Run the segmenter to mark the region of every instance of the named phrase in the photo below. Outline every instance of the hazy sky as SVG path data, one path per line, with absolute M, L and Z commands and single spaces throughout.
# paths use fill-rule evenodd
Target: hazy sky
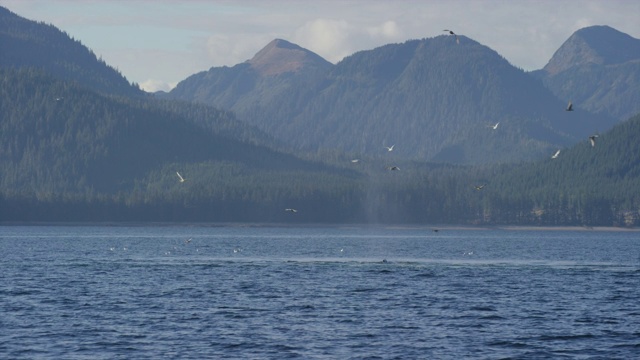
M 273 39 L 282 38 L 315 52 L 333 63 L 357 51 L 371 49 L 386 44 L 441 35 L 444 28 L 469 37 L 497 51 L 515 66 L 528 70 L 538 69 L 544 66 L 555 51 L 575 30 L 592 25 L 607 25 L 640 39 L 640 0 L 545 0 L 533 1 L 511 0 L 449 0 L 445 1 L 371 0 L 241 0 L 233 1 L 209 0 L 0 0 L 0 5 L 25 18 L 52 24 L 80 41 L 131 81 L 139 83 L 146 90 L 167 90 L 190 75 L 217 66 L 232 66 L 249 59 Z

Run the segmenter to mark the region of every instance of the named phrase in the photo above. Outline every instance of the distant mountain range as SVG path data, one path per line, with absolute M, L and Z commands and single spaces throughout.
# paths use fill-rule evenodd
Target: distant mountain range
M 303 223 L 415 223 L 583 225 L 640 225 L 640 151 L 640 115 L 621 120 L 604 107 L 592 114 L 580 97 L 556 97 L 545 85 L 578 69 L 606 84 L 612 73 L 629 82 L 626 87 L 603 86 L 597 91 L 630 95 L 635 54 L 608 49 L 589 31 L 582 35 L 578 53 L 593 53 L 589 56 L 571 56 L 569 49 L 549 63 L 549 72 L 528 73 L 516 68 L 492 50 L 462 35 L 459 44 L 450 36 L 407 41 L 353 54 L 334 66 L 313 53 L 283 40 L 274 40 L 247 62 L 232 67 L 216 68 L 189 77 L 170 93 L 147 94 L 54 26 L 26 20 L 0 7 L 0 210 L 0 221 L 169 221 Z M 607 33 L 605 44 L 614 44 L 625 36 L 606 28 L 596 28 L 595 34 Z M 616 110 L 636 106 L 619 101 Z M 576 110 L 564 111 L 571 100 Z M 587 138 L 597 133 L 593 147 Z M 633 49 L 635 38 L 623 45 Z M 298 213 L 285 212 L 284 208 L 297 208 Z
M 241 119 L 255 125 L 297 149 L 311 151 L 330 149 L 362 156 L 382 153 L 385 146 L 396 144 L 394 155 L 404 158 L 441 162 L 470 164 L 523 161 L 538 158 L 555 148 L 567 146 L 583 139 L 593 133 L 606 131 L 620 120 L 620 112 L 609 112 L 599 109 L 593 113 L 584 111 L 588 106 L 579 95 L 557 97 L 550 91 L 552 80 L 544 81 L 548 89 L 528 74 L 510 64 L 496 52 L 464 36 L 460 36 L 460 45 L 447 35 L 429 39 L 413 40 L 400 44 L 392 44 L 354 54 L 335 65 L 330 64 L 312 52 L 283 40 L 274 40 L 247 62 L 231 67 L 214 68 L 191 76 L 178 84 L 166 97 L 203 103 L 233 111 Z M 562 69 L 582 58 L 578 55 L 570 59 L 565 61 L 551 60 L 549 69 Z M 623 46 L 628 38 L 615 38 L 607 40 L 613 47 Z M 603 54 L 600 58 L 624 59 L 622 55 Z M 630 115 L 636 105 L 627 104 L 623 113 Z M 563 111 L 570 100 L 574 103 L 574 112 Z M 500 124 L 494 131 L 490 126 Z

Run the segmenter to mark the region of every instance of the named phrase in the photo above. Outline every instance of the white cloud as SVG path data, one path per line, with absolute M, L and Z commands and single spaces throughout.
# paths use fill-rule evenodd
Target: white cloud
M 232 66 L 243 62 L 250 59 L 261 49 L 278 36 L 271 34 L 237 34 L 229 35 L 217 34 L 209 36 L 206 40 L 206 56 L 208 60 L 209 67 L 214 66 Z
M 382 45 L 391 41 L 398 41 L 405 40 L 403 32 L 394 20 L 389 20 L 373 26 L 367 26 L 366 23 L 356 25 L 345 20 L 340 20 L 321 18 L 307 22 L 303 25 L 294 31 L 291 41 L 299 45 L 315 52 L 330 62 L 337 63 L 345 57 L 351 55 L 357 51 L 369 49 Z
M 141 89 L 147 92 L 165 91 L 167 92 L 173 89 L 178 84 L 174 82 L 170 83 L 161 80 L 153 79 L 149 79 L 139 84 Z
M 403 33 L 395 21 L 390 20 L 385 22 L 378 26 L 368 27 L 366 30 L 372 38 L 379 38 L 391 40 L 395 40 L 399 39 L 403 37 Z
M 317 19 L 306 23 L 294 32 L 292 41 L 297 44 L 315 52 L 329 61 L 334 63 L 340 60 L 345 56 L 351 54 L 352 48 L 349 39 L 354 28 L 345 20 Z

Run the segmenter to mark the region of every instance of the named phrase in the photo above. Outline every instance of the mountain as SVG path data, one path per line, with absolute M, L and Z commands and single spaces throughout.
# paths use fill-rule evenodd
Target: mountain
M 173 180 L 177 179 L 175 171 L 191 164 L 224 162 L 230 164 L 239 164 L 257 170 L 330 171 L 329 167 L 302 160 L 290 155 L 278 152 L 260 144 L 264 139 L 250 132 L 244 133 L 230 114 L 221 112 L 198 113 L 204 109 L 179 107 L 174 103 L 160 103 L 156 101 L 111 97 L 85 89 L 76 83 L 58 80 L 38 70 L 26 69 L 0 69 L 0 164 L 3 170 L 0 179 L 1 190 L 13 193 L 66 194 L 113 194 L 132 191 L 151 173 L 170 165 L 162 176 Z
M 271 42 L 251 59 L 241 64 L 231 67 L 212 68 L 208 71 L 195 74 L 182 81 L 165 97 L 198 102 L 233 111 L 241 111 L 244 120 L 258 124 L 262 122 L 260 119 L 285 116 L 292 113 L 289 108 L 292 104 L 303 104 L 308 98 L 308 89 L 316 84 L 324 73 L 333 65 L 314 53 L 281 39 L 276 39 Z
M 76 81 L 85 86 L 104 93 L 127 96 L 142 96 L 146 94 L 135 85 L 128 82 L 126 78 L 102 60 L 97 58 L 95 54 L 78 41 L 51 25 L 33 21 L 23 18 L 5 8 L 0 6 L 0 67 L 8 67 L 20 68 L 33 67 L 42 69 L 48 73 L 61 79 Z
M 391 44 L 367 51 L 361 51 L 332 66 L 320 61 L 314 56 L 307 63 L 319 64 L 313 67 L 299 66 L 296 71 L 258 74 L 255 63 L 275 48 L 273 42 L 249 61 L 230 68 L 214 68 L 187 78 L 167 95 L 172 98 L 213 104 L 235 112 L 242 119 L 259 127 L 268 133 L 300 149 L 309 150 L 328 149 L 361 155 L 372 154 L 382 155 L 385 146 L 396 145 L 392 155 L 405 158 L 458 163 L 484 163 L 509 162 L 538 158 L 555 148 L 573 143 L 593 132 L 610 128 L 614 122 L 606 117 L 596 117 L 583 111 L 565 112 L 566 103 L 560 101 L 540 83 L 521 70 L 514 67 L 494 51 L 464 36 L 459 45 L 449 36 L 407 41 L 401 44 Z M 282 50 L 268 59 L 283 63 L 282 68 L 288 68 L 287 63 L 298 64 L 300 54 L 312 57 L 297 46 L 291 45 L 296 51 Z M 281 69 L 269 61 L 268 69 Z M 499 128 L 493 131 L 489 126 L 499 122 Z
M 591 26 L 577 31 L 557 50 L 544 68 L 535 72 L 535 76 L 542 79 L 545 85 L 559 98 L 573 101 L 575 106 L 592 112 L 611 116 L 618 120 L 624 120 L 640 112 L 640 103 L 636 100 L 640 98 L 640 40 L 607 26 Z

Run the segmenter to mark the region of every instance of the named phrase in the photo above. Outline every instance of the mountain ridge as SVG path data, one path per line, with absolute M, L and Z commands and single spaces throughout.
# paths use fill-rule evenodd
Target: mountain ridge
M 389 44 L 370 50 L 359 51 L 323 71 L 297 73 L 294 77 L 272 77 L 267 81 L 260 79 L 242 64 L 229 68 L 212 68 L 207 72 L 193 75 L 181 82 L 168 96 L 184 100 L 201 102 L 234 111 L 242 119 L 302 150 L 334 149 L 351 153 L 375 153 L 394 142 L 404 142 L 394 154 L 408 158 L 461 163 L 516 161 L 534 158 L 557 146 L 564 146 L 585 136 L 590 132 L 611 127 L 612 121 L 581 112 L 582 124 L 571 122 L 562 110 L 566 105 L 557 100 L 548 90 L 521 70 L 514 67 L 495 51 L 464 36 L 459 36 L 460 45 L 451 36 L 442 35 L 434 38 L 411 40 L 398 44 Z M 502 139 L 485 132 L 487 125 L 502 122 Z M 221 86 L 219 78 L 236 79 L 232 86 Z M 519 144 L 524 144 L 519 151 L 506 151 Z M 242 92 L 236 91 L 242 83 Z
M 640 112 L 640 104 L 637 100 L 640 96 L 640 40 L 607 26 L 591 26 L 577 31 L 557 50 L 544 68 L 530 73 L 535 77 L 541 79 L 544 85 L 558 97 L 573 102 L 574 106 L 599 114 L 611 116 L 619 121 L 623 121 Z
M 42 68 L 53 75 L 61 79 L 71 79 L 99 91 L 113 95 L 134 96 L 143 97 L 147 95 L 138 86 L 129 82 L 123 75 L 100 59 L 79 41 L 72 38 L 67 34 L 52 25 L 25 19 L 0 5 L 0 67 L 33 67 Z

